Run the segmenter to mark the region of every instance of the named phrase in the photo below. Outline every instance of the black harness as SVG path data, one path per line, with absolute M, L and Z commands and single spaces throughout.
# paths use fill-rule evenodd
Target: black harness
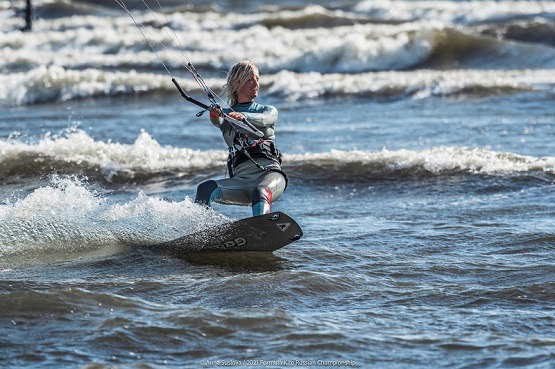
M 261 165 L 254 160 L 256 158 L 263 158 L 271 160 L 280 165 L 282 161 L 282 155 L 280 151 L 273 141 L 260 140 L 248 142 L 245 137 L 237 136 L 235 140 L 234 146 L 229 148 L 229 152 L 227 160 L 227 166 L 230 178 L 234 176 L 234 169 L 239 165 L 249 160 L 255 164 L 260 169 L 270 172 L 280 173 L 285 178 L 286 184 L 285 188 L 287 188 L 288 180 L 286 173 L 279 169 L 265 167 Z

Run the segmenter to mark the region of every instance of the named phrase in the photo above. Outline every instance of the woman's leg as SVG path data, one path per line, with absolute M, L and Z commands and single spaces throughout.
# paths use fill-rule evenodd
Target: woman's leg
M 271 212 L 272 192 L 267 188 L 263 186 L 257 186 L 253 191 L 252 196 L 252 200 L 251 204 L 252 208 L 252 215 L 256 216 L 269 213 Z
M 209 207 L 212 202 L 213 201 L 221 199 L 222 195 L 222 191 L 218 186 L 217 182 L 213 180 L 209 180 L 202 183 L 198 186 L 195 198 L 195 202 Z
M 280 173 L 274 172 L 270 172 L 265 175 L 252 192 L 252 199 L 251 203 L 253 216 L 256 216 L 269 213 L 271 212 L 271 206 L 272 202 L 278 199 L 284 191 L 286 183 L 285 178 Z
M 270 213 L 271 209 L 271 203 L 279 198 L 285 189 L 285 178 L 281 174 L 274 172 L 269 172 L 254 181 L 246 182 L 235 177 L 217 180 L 209 180 L 202 183 L 197 187 L 195 202 L 209 207 L 213 201 L 224 204 L 243 205 L 252 205 L 253 216 Z
M 213 201 L 224 204 L 241 205 L 250 205 L 250 195 L 252 191 L 253 185 L 249 185 L 241 181 L 234 178 L 225 178 L 227 179 L 211 180 L 205 181 L 198 186 L 195 198 L 195 202 L 209 207 Z

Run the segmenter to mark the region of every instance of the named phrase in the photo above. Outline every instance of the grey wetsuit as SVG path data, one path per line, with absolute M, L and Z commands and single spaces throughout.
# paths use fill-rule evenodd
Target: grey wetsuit
M 203 182 L 198 186 L 195 201 L 209 206 L 212 201 L 226 204 L 243 205 L 252 205 L 253 216 L 270 212 L 270 204 L 279 198 L 286 188 L 286 178 L 280 173 L 281 167 L 277 161 L 266 158 L 254 158 L 258 164 L 275 171 L 267 171 L 259 168 L 250 160 L 245 160 L 233 168 L 233 177 Z M 274 128 L 278 115 L 277 109 L 269 105 L 262 105 L 253 101 L 248 103 L 238 104 L 232 107 L 233 111 L 239 112 L 245 115 L 246 119 L 264 134 L 262 140 L 273 143 L 275 139 Z M 222 131 L 223 137 L 228 147 L 233 149 L 237 133 L 229 123 L 222 118 L 211 116 L 211 122 Z M 247 134 L 248 140 L 260 140 L 256 136 Z M 232 109 L 224 109 L 224 112 L 229 113 Z

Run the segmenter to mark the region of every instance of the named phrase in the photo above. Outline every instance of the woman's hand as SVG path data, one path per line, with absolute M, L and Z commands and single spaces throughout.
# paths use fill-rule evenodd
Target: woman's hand
M 242 113 L 236 112 L 230 112 L 228 115 L 232 118 L 236 119 L 237 120 L 241 121 L 246 118 L 245 117 Z
M 223 114 L 222 113 L 221 107 L 215 104 L 211 104 L 209 109 L 210 113 L 210 117 L 215 118 L 219 117 Z
M 214 118 L 222 116 L 223 114 L 221 107 L 215 104 L 212 104 L 209 109 L 210 113 L 210 116 Z M 242 113 L 236 112 L 230 112 L 228 115 L 232 118 L 237 120 L 241 120 L 245 119 L 245 117 Z

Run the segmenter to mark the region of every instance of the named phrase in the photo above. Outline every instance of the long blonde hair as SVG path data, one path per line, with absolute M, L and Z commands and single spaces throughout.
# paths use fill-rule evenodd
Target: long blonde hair
M 248 60 L 245 60 L 235 64 L 231 67 L 227 74 L 227 79 L 226 83 L 223 87 L 223 91 L 227 96 L 228 102 L 230 106 L 235 106 L 238 102 L 238 92 L 243 85 L 251 78 L 252 74 L 258 75 L 259 73 L 258 69 L 253 62 Z

